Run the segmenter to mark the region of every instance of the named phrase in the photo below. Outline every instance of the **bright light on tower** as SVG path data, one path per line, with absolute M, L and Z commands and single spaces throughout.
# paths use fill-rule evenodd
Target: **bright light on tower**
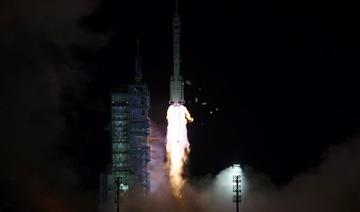
M 242 173 L 241 168 L 239 164 L 234 164 L 232 168 L 233 168 L 234 171 L 233 176 L 233 192 L 235 193 L 233 196 L 233 201 L 236 205 L 236 211 L 238 212 L 239 210 L 239 204 L 241 201 L 241 191 Z

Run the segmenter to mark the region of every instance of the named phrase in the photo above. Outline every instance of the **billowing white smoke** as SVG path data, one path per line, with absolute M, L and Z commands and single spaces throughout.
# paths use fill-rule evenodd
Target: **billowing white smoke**
M 246 180 L 242 173 L 240 166 L 230 166 L 224 170 L 219 173 L 215 178 L 213 182 L 213 184 L 210 188 L 210 193 L 212 194 L 214 203 L 213 205 L 216 207 L 216 210 L 226 211 L 226 209 L 233 211 L 234 205 L 232 201 L 233 197 L 235 194 L 233 191 L 233 185 L 236 185 L 233 181 L 233 176 L 238 175 L 242 176 L 241 177 L 241 182 L 240 182 L 242 193 L 241 195 L 244 195 L 245 189 L 246 191 L 245 184 Z
M 317 167 L 308 172 L 295 177 L 293 181 L 286 185 L 281 187 L 275 186 L 265 175 L 253 172 L 249 167 L 245 167 L 242 173 L 242 201 L 240 204 L 240 211 L 245 212 L 305 212 L 317 212 L 321 211 L 336 212 L 356 212 L 360 211 L 360 169 L 358 165 L 360 162 L 360 144 L 359 140 L 354 140 L 331 148 L 323 162 Z M 150 194 L 145 200 L 143 197 L 135 197 L 124 204 L 125 211 L 159 211 L 190 212 L 194 211 L 199 212 L 228 212 L 235 211 L 235 205 L 232 201 L 233 197 L 233 181 L 232 176 L 236 173 L 236 169 L 234 169 L 230 166 L 221 172 L 213 178 L 207 179 L 202 179 L 198 182 L 190 181 L 186 183 L 183 188 L 182 198 L 180 203 L 170 195 L 170 187 L 168 181 L 162 179 L 157 183 L 162 186 L 158 188 L 155 194 Z M 165 175 L 165 170 L 155 169 Z M 142 204 L 138 204 L 141 198 Z
M 160 191 L 164 189 L 164 186 L 168 187 L 168 185 L 164 185 L 169 181 L 166 172 L 166 160 L 165 162 L 166 155 L 166 151 L 165 147 L 166 143 L 166 138 L 164 132 L 160 128 L 160 127 L 153 122 L 151 122 L 151 128 L 149 142 L 151 153 L 151 160 L 149 163 L 148 167 L 150 174 L 150 191 L 151 195 L 162 193 Z

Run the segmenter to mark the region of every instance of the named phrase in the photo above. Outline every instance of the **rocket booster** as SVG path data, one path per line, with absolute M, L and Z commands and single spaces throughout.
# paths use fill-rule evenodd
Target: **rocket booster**
M 171 75 L 170 82 L 170 98 L 169 103 L 172 104 L 181 104 L 181 105 L 185 104 L 184 95 L 184 83 L 182 75 L 180 73 L 180 61 L 181 63 L 180 56 L 180 24 L 181 26 L 180 18 L 178 13 L 177 6 L 176 5 L 176 10 L 175 14 L 173 18 L 173 71 L 173 75 Z

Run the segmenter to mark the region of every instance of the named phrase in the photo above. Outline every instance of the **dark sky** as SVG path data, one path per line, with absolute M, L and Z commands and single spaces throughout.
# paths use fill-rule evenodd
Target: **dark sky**
M 182 70 L 184 78 L 193 82 L 185 88 L 186 105 L 196 121 L 188 125 L 191 150 L 188 174 L 194 178 L 216 173 L 235 162 L 239 162 L 271 177 L 275 183 L 285 184 L 298 174 L 318 165 L 330 145 L 343 143 L 357 134 L 360 126 L 360 109 L 359 90 L 360 69 L 359 15 L 354 4 L 310 1 L 189 1 L 181 0 L 179 9 L 182 22 L 181 46 Z M 169 79 L 172 69 L 172 19 L 175 2 L 167 0 L 144 0 L 120 1 L 116 0 L 36 1 L 17 0 L 0 2 L 0 113 L 2 118 L 0 156 L 4 168 L 0 178 L 3 183 L 0 206 L 8 209 L 25 207 L 17 203 L 29 201 L 47 211 L 62 203 L 54 201 L 59 197 L 70 206 L 75 200 L 66 195 L 69 190 L 76 191 L 77 197 L 84 201 L 95 197 L 98 187 L 98 175 L 109 164 L 110 148 L 108 126 L 110 89 L 133 81 L 135 46 L 136 37 L 141 37 L 141 50 L 144 81 L 148 83 L 151 94 L 151 119 L 165 130 L 166 124 L 165 115 L 168 104 L 169 90 Z M 46 204 L 29 194 L 35 188 L 48 198 Z M 207 102 L 206 106 L 194 103 L 194 97 Z M 47 195 L 48 190 L 55 190 L 57 194 Z M 216 107 L 220 110 L 210 114 Z
M 332 144 L 341 143 L 356 133 L 360 124 L 359 77 L 359 35 L 357 26 L 358 14 L 349 5 L 326 2 L 308 2 L 304 1 L 292 3 L 261 1 L 242 1 L 180 1 L 180 13 L 182 20 L 181 48 L 182 72 L 185 78 L 193 83 L 185 87 L 185 94 L 188 108 L 195 118 L 195 122 L 189 125 L 189 136 L 192 148 L 190 160 L 190 174 L 195 176 L 218 172 L 223 167 L 234 162 L 239 162 L 271 175 L 276 182 L 285 183 L 293 176 L 320 162 L 322 153 Z M 132 80 L 136 37 L 141 37 L 142 42 L 141 51 L 143 62 L 144 79 L 150 87 L 151 95 L 151 119 L 161 125 L 166 125 L 165 114 L 168 98 L 168 80 L 171 73 L 172 41 L 171 23 L 174 7 L 172 1 L 109 1 L 104 2 L 88 22 L 93 29 L 101 31 L 109 30 L 112 38 L 108 46 L 97 52 L 91 59 L 97 66 L 92 75 L 96 78 L 96 89 L 107 95 L 108 88 Z M 208 103 L 207 107 L 193 102 L 195 97 Z M 209 111 L 217 107 L 219 111 L 211 115 Z

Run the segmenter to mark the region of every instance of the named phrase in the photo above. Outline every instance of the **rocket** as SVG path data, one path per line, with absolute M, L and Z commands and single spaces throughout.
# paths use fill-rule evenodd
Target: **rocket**
M 184 83 L 182 75 L 180 73 L 180 61 L 181 63 L 180 56 L 180 27 L 181 23 L 178 11 L 178 7 L 176 2 L 176 10 L 174 15 L 172 25 L 173 23 L 173 74 L 171 75 L 170 82 L 170 97 L 169 104 L 178 104 L 182 105 L 185 104 L 184 95 Z

